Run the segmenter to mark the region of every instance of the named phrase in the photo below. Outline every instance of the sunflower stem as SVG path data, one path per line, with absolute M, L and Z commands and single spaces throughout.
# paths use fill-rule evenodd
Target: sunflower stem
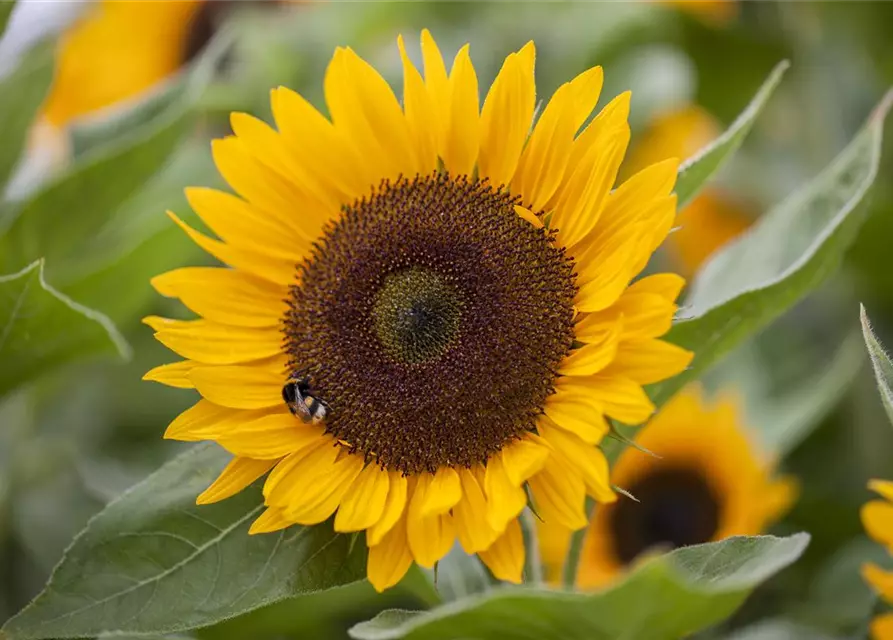
M 542 563 L 536 528 L 535 516 L 529 508 L 523 511 L 521 515 L 521 524 L 526 548 L 524 573 L 526 577 L 526 583 L 532 585 L 537 586 L 543 583 Z
M 565 560 L 563 571 L 563 577 L 562 582 L 564 587 L 570 590 L 574 589 L 576 583 L 579 563 L 581 558 L 584 540 L 589 527 L 587 526 L 572 533 L 570 544 Z M 595 512 L 595 501 L 591 498 L 587 496 L 586 501 L 587 523 L 591 522 Z

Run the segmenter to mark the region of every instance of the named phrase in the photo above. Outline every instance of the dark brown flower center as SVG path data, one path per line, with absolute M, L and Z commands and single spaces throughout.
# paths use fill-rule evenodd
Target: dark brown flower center
M 308 374 L 315 395 L 329 405 L 325 429 L 351 448 L 389 469 L 411 473 L 483 463 L 496 451 L 533 428 L 546 398 L 552 391 L 556 369 L 573 344 L 573 299 L 576 291 L 572 260 L 555 244 L 553 234 L 520 218 L 513 208 L 520 199 L 479 181 L 439 174 L 384 183 L 370 195 L 344 209 L 341 217 L 327 228 L 308 259 L 299 267 L 298 284 L 292 287 L 284 323 L 285 347 L 292 368 Z
M 631 500 L 622 500 L 612 506 L 609 518 L 611 534 L 617 559 L 627 565 L 643 552 L 657 547 L 676 548 L 710 541 L 717 532 L 721 511 L 721 501 L 707 479 L 699 470 L 680 468 L 656 469 L 626 488 L 639 502 Z

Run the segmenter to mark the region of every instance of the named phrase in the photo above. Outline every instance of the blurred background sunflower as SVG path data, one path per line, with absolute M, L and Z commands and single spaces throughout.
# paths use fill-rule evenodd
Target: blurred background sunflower
M 76 533 L 109 501 L 190 445 L 157 437 L 164 424 L 195 402 L 191 391 L 141 382 L 144 372 L 171 362 L 170 353 L 139 320 L 146 315 L 186 320 L 182 306 L 155 295 L 148 282 L 158 274 L 188 265 L 218 265 L 162 214 L 165 208 L 181 213 L 182 223 L 204 233 L 204 222 L 190 210 L 183 189 L 195 185 L 226 189 L 212 161 L 210 140 L 231 134 L 229 113 L 242 110 L 272 122 L 271 88 L 287 85 L 324 110 L 324 72 L 335 46 L 350 45 L 393 86 L 401 87 L 404 62 L 393 44 L 400 33 L 408 42 L 428 26 L 448 61 L 469 41 L 480 88 L 491 86 L 507 54 L 535 40 L 537 101 L 583 70 L 600 64 L 607 72 L 595 113 L 630 88 L 630 153 L 618 172 L 622 180 L 655 162 L 688 156 L 730 125 L 778 60 L 790 59 L 793 65 L 732 162 L 681 212 L 668 239 L 644 273 L 675 272 L 690 278 L 710 267 L 711 255 L 748 231 L 766 209 L 816 173 L 852 136 L 883 89 L 893 83 L 893 53 L 889 41 L 891 3 L 760 2 L 521 3 L 508 8 L 498 3 L 103 2 L 0 4 L 0 17 L 11 8 L 9 27 L 0 37 L 0 115 L 13 97 L 30 105 L 27 119 L 0 118 L 0 274 L 12 274 L 43 257 L 45 280 L 59 292 L 109 320 L 94 334 L 58 308 L 46 327 L 65 325 L 64 333 L 29 325 L 41 358 L 26 362 L 18 352 L 0 351 L 0 621 L 20 610 L 36 594 Z M 893 477 L 893 438 L 854 332 L 856 299 L 866 301 L 881 339 L 893 345 L 893 276 L 888 264 L 889 238 L 893 236 L 893 190 L 881 179 L 871 192 L 870 215 L 840 274 L 779 321 L 735 351 L 704 378 L 705 399 L 729 388 L 739 397 L 735 428 L 711 431 L 739 445 L 722 466 L 713 458 L 692 475 L 702 481 L 685 504 L 732 504 L 747 531 L 810 531 L 813 539 L 802 561 L 762 586 L 733 618 L 700 638 L 750 638 L 757 620 L 812 638 L 866 636 L 871 619 L 887 610 L 859 572 L 865 562 L 886 571 L 893 567 L 885 549 L 866 536 L 858 513 L 868 499 L 867 478 Z M 720 511 L 698 531 L 638 529 L 618 543 L 619 522 L 636 530 L 648 508 L 646 474 L 678 454 L 694 469 L 709 438 L 656 439 L 645 446 L 660 459 L 632 449 L 623 454 L 611 482 L 638 497 L 606 508 L 587 532 L 592 584 L 613 578 L 653 548 L 734 532 Z M 290 600 L 200 632 L 206 638 L 344 637 L 349 624 L 390 606 L 419 606 L 412 570 L 403 584 L 380 596 L 366 582 L 341 589 L 337 601 L 321 596 Z M 694 416 L 729 425 L 731 412 L 686 397 Z M 767 501 L 780 478 L 797 480 L 799 497 Z M 762 483 L 762 493 L 734 483 L 728 468 Z M 449 594 L 453 584 L 446 559 L 440 567 L 439 589 Z M 0 292 L 0 309 L 12 309 L 16 297 Z M 880 176 L 891 174 L 891 154 L 885 152 Z

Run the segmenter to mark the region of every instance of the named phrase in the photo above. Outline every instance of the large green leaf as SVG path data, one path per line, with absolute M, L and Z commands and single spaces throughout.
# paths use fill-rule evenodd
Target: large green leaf
M 891 91 L 874 111 L 863 128 L 827 169 L 804 188 L 768 213 L 750 230 L 712 258 L 695 279 L 681 314 L 668 336 L 668 340 L 695 351 L 695 358 L 689 369 L 672 379 L 654 386 L 649 390 L 659 406 L 688 382 L 695 379 L 722 356 L 777 317 L 814 289 L 836 270 L 867 216 L 868 209 L 859 205 L 876 177 L 881 151 L 883 125 L 893 99 Z
M 18 273 L 0 277 L 0 392 L 0 396 L 33 378 L 45 370 L 87 355 L 107 353 L 129 356 L 129 347 L 110 320 L 106 316 L 82 305 L 56 290 L 45 281 L 43 261 L 36 261 Z
M 883 405 L 889 419 L 893 424 L 893 362 L 873 331 L 864 306 L 860 306 L 860 316 L 863 334 L 875 375 Z
M 54 49 L 48 42 L 36 47 L 24 57 L 13 72 L 0 80 L 0 197 L 2 197 L 5 185 L 20 157 L 36 112 L 44 100 L 53 77 L 54 59 Z M 0 34 L 2 32 L 3 15 L 0 15 Z M 0 14 L 3 12 L 3 3 L 0 3 Z
M 362 544 L 351 545 L 351 536 L 335 534 L 328 525 L 289 528 L 277 533 L 248 536 L 249 525 L 263 510 L 259 484 L 215 505 L 197 506 L 194 498 L 216 477 L 230 456 L 211 444 L 196 446 L 168 463 L 112 503 L 94 518 L 74 541 L 52 574 L 46 588 L 31 604 L 2 626 L 2 640 L 91 637 L 107 633 L 150 634 L 174 633 L 206 626 L 284 599 L 352 583 L 365 577 L 365 550 Z
M 748 105 L 722 135 L 685 162 L 680 168 L 675 190 L 678 198 L 678 205 L 680 209 L 692 199 L 707 181 L 734 153 L 738 149 L 749 132 L 755 120 L 780 82 L 783 75 L 789 66 L 788 61 L 783 61 L 775 67 Z
M 808 534 L 798 534 L 787 538 L 761 537 L 735 537 L 719 542 L 683 548 L 645 562 L 616 584 L 602 591 L 589 594 L 525 588 L 506 588 L 451 603 L 427 612 L 385 611 L 372 620 L 352 627 L 351 636 L 360 640 L 443 640 L 465 638 L 480 640 L 615 640 L 674 640 L 721 621 L 737 609 L 752 589 L 796 560 L 808 544 Z

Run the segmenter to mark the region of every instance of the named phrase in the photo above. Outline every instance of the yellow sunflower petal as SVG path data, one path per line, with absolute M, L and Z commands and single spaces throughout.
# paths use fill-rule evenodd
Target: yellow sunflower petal
M 278 287 L 238 270 L 209 267 L 183 267 L 155 277 L 151 281 L 152 286 L 164 296 L 179 298 L 186 307 L 209 320 L 225 324 L 247 327 L 278 327 L 287 305 L 283 302 L 287 294 L 287 287 Z
M 540 439 L 536 438 L 531 434 L 504 447 L 501 453 L 502 464 L 510 482 L 517 486 L 521 486 L 527 479 L 540 470 L 547 460 L 549 455 L 549 447 Z
M 600 218 L 598 232 L 607 237 L 638 221 L 642 214 L 654 200 L 669 196 L 673 189 L 678 172 L 679 162 L 675 157 L 645 168 L 628 179 L 609 195 L 604 211 L 604 215 Z
M 445 144 L 449 116 L 450 94 L 450 84 L 443 58 L 436 43 L 428 30 L 424 28 L 421 33 L 421 48 L 424 66 L 425 84 L 434 108 L 436 130 L 435 135 L 435 141 L 438 154 L 441 155 Z
M 868 482 L 868 488 L 877 493 L 889 501 L 893 502 L 893 481 L 873 479 Z
M 631 92 L 627 91 L 620 94 L 610 101 L 605 106 L 576 138 L 572 150 L 569 166 L 572 172 L 583 160 L 597 142 L 605 139 L 606 135 L 610 137 L 611 132 L 626 127 L 630 111 L 631 97 Z
M 282 509 L 271 507 L 265 510 L 252 524 L 248 531 L 249 535 L 253 535 L 278 531 L 290 526 L 295 523 L 287 518 Z
M 301 503 L 307 490 L 315 490 L 315 482 L 320 478 L 329 476 L 338 454 L 338 448 L 333 439 L 316 426 L 310 425 L 310 429 L 319 429 L 319 437 L 317 441 L 285 457 L 273 470 L 268 477 L 262 489 L 266 505 L 278 507 L 286 511 L 290 509 L 293 503 Z
M 463 498 L 455 507 L 453 511 L 458 538 L 464 550 L 471 555 L 491 546 L 498 533 L 489 526 L 487 517 L 488 509 L 485 496 L 482 488 L 471 471 L 465 468 L 458 470 L 462 487 Z
M 478 157 L 480 133 L 479 98 L 477 77 L 469 55 L 469 46 L 465 45 L 459 51 L 454 60 L 449 79 L 449 104 L 448 121 L 444 143 L 441 153 L 446 169 L 453 175 L 471 175 Z
M 567 463 L 562 456 L 553 455 L 541 471 L 529 480 L 530 486 L 537 512 L 546 523 L 555 523 L 576 531 L 586 526 L 588 521 L 585 510 L 586 489 L 582 479 L 574 470 L 567 467 Z
M 575 134 L 596 103 L 602 86 L 603 74 L 600 67 L 593 67 L 570 82 L 563 85 L 553 94 L 539 119 L 522 154 L 513 184 L 513 190 L 522 195 L 533 211 L 538 211 L 546 207 L 562 183 L 571 154 Z
M 557 229 L 560 242 L 565 246 L 572 247 L 585 240 L 596 226 L 616 178 L 630 138 L 630 127 L 624 121 L 606 123 L 610 128 L 599 129 L 603 134 L 594 139 L 588 153 L 581 159 L 568 179 L 562 186 L 562 192 L 555 206 L 555 211 L 550 226 Z
M 375 545 L 370 539 L 370 534 L 367 530 L 367 543 L 370 547 L 367 560 L 367 578 L 376 590 L 381 592 L 398 583 L 406 573 L 412 564 L 413 559 L 407 540 L 405 516 L 401 518 Z
M 573 378 L 560 378 L 555 383 L 556 393 L 548 397 L 544 405 L 545 415 L 558 426 L 577 435 L 588 444 L 598 444 L 609 431 L 609 427 L 604 419 L 602 405 L 591 396 L 584 384 L 573 383 Z
M 524 143 L 528 137 L 535 106 L 535 93 L 534 70 L 535 51 L 534 44 L 530 42 L 517 53 L 508 56 L 492 85 L 483 104 L 480 123 L 481 137 L 479 162 L 479 177 L 489 179 L 493 186 L 507 185 L 514 175 Z
M 862 505 L 861 516 L 866 532 L 874 539 L 887 545 L 893 545 L 893 504 L 884 501 L 874 500 Z
M 655 407 L 640 385 L 630 379 L 613 375 L 609 376 L 599 374 L 586 378 L 575 378 L 585 384 L 590 383 L 590 392 L 593 396 L 602 406 L 605 414 L 626 424 L 638 424 L 648 419 L 655 412 Z
M 158 366 L 145 373 L 142 379 L 146 381 L 152 381 L 178 388 L 190 389 L 194 388 L 194 383 L 190 380 L 189 375 L 197 363 L 189 360 L 178 362 Z
M 578 256 L 577 266 L 580 283 L 579 288 L 574 304 L 580 312 L 597 312 L 609 307 L 618 300 L 634 274 L 632 264 L 638 248 L 634 239 L 636 235 L 644 240 L 646 228 L 644 224 L 638 224 L 626 230 L 625 234 L 616 236 L 605 248 L 601 256 L 597 258 L 598 253 L 587 256 Z
M 261 459 L 280 459 L 316 442 L 319 437 L 319 430 L 305 424 L 288 412 L 270 414 L 244 421 L 232 421 L 226 430 L 218 433 L 215 437 L 219 444 L 235 455 Z
M 320 470 L 328 466 L 328 471 L 322 476 L 317 476 L 317 480 L 311 488 L 302 494 L 300 500 L 294 500 L 286 513 L 288 517 L 293 518 L 296 523 L 304 525 L 313 525 L 321 523 L 333 515 L 352 484 L 363 469 L 364 464 L 361 456 L 353 455 L 347 455 L 333 465 L 323 462 L 319 463 Z M 315 460 L 311 454 L 303 464 L 314 464 Z
M 504 530 L 507 523 L 518 516 L 527 504 L 527 496 L 520 484 L 513 482 L 506 470 L 501 453 L 493 456 L 489 459 L 486 467 L 484 487 L 489 509 L 488 516 L 488 523 L 495 531 L 500 532 Z
M 264 279 L 274 284 L 287 283 L 293 279 L 295 268 L 294 262 L 242 249 L 235 248 L 201 233 L 192 228 L 172 212 L 168 211 L 167 215 L 180 227 L 195 244 L 207 253 L 228 265 Z
M 620 344 L 614 362 L 602 373 L 621 376 L 632 380 L 641 385 L 650 384 L 666 379 L 683 371 L 692 361 L 694 354 L 673 344 L 657 339 L 647 339 L 624 342 Z
M 393 179 L 400 175 L 415 175 L 418 167 L 406 119 L 390 87 L 376 70 L 349 48 L 338 48 L 335 53 L 326 71 L 324 82 L 325 99 L 335 127 L 354 143 L 361 157 L 369 159 L 374 158 L 379 170 L 379 177 Z
M 386 502 L 381 517 L 372 527 L 367 530 L 367 541 L 370 546 L 376 546 L 383 538 L 400 519 L 406 509 L 408 494 L 408 480 L 402 473 L 390 471 L 389 476 L 389 488 Z
M 595 374 L 610 364 L 616 356 L 620 341 L 621 334 L 624 326 L 622 322 L 617 322 L 611 329 L 603 333 L 599 341 L 586 344 L 572 351 L 561 363 L 559 370 L 559 374 L 567 376 L 582 376 Z
M 893 640 L 893 613 L 886 613 L 877 616 L 872 619 L 870 626 L 871 636 L 872 640 Z
M 616 495 L 611 487 L 609 467 L 607 460 L 601 450 L 584 442 L 581 438 L 570 432 L 555 427 L 547 421 L 541 421 L 537 428 L 541 434 L 570 465 L 579 472 L 589 494 L 602 504 L 616 501 Z
M 874 563 L 867 563 L 862 566 L 862 574 L 864 579 L 888 602 L 893 603 L 893 572 L 887 571 L 882 569 Z
M 274 172 L 283 179 L 291 182 L 319 206 L 304 206 L 294 212 L 298 216 L 311 219 L 310 223 L 318 227 L 326 222 L 332 209 L 337 210 L 341 204 L 340 195 L 336 190 L 327 188 L 308 175 L 306 170 L 291 151 L 279 134 L 265 122 L 248 114 L 236 112 L 230 115 L 231 127 L 236 136 L 254 156 L 264 164 L 268 171 Z
M 227 465 L 214 482 L 202 493 L 196 498 L 196 504 L 200 505 L 213 503 L 232 496 L 244 489 L 267 472 L 276 464 L 277 460 L 260 460 L 243 457 L 235 457 Z
M 532 224 L 535 228 L 540 229 L 544 227 L 544 223 L 538 216 L 528 209 L 521 206 L 515 205 L 515 211 L 520 217 Z
M 368 464 L 356 479 L 339 507 L 334 524 L 334 530 L 340 532 L 358 531 L 369 528 L 381 519 L 387 501 L 390 485 L 389 474 L 374 464 Z
M 190 380 L 203 397 L 218 405 L 238 409 L 260 409 L 283 405 L 281 390 L 284 383 L 285 359 L 281 357 L 270 361 L 266 366 L 254 365 L 250 366 L 236 365 L 215 366 L 211 365 L 196 365 L 189 374 Z
M 277 127 L 288 148 L 300 153 L 301 166 L 312 178 L 341 194 L 342 201 L 351 201 L 368 190 L 377 180 L 368 164 L 363 162 L 355 148 L 345 136 L 335 129 L 334 125 L 304 98 L 286 87 L 279 87 L 271 92 L 271 104 Z
M 670 302 L 675 302 L 685 285 L 685 279 L 676 274 L 666 273 L 655 274 L 642 278 L 631 285 L 629 289 L 630 293 L 635 295 L 644 294 L 652 294 L 657 295 Z
M 420 475 L 416 489 L 416 494 L 422 494 L 419 516 L 423 518 L 446 513 L 462 499 L 462 489 L 458 473 L 454 469 L 447 467 L 441 467 L 433 476 L 427 472 Z
M 189 187 L 184 191 L 190 206 L 206 225 L 218 236 L 232 246 L 244 249 L 264 252 L 270 256 L 291 261 L 295 264 L 301 261 L 304 256 L 299 245 L 289 239 L 288 235 L 282 233 L 282 228 L 237 196 L 209 188 Z
M 436 108 L 420 74 L 407 55 L 402 35 L 397 40 L 403 66 L 404 82 L 404 94 L 403 98 L 404 110 L 410 134 L 413 140 L 419 162 L 419 172 L 424 175 L 430 173 L 436 168 L 437 160 L 437 139 L 438 125 Z
M 520 524 L 515 519 L 509 522 L 504 532 L 488 549 L 479 553 L 481 559 L 497 579 L 517 584 L 521 584 L 525 558 L 525 551 Z
M 187 441 L 198 441 L 213 438 L 220 430 L 220 424 L 232 419 L 233 414 L 247 413 L 253 417 L 260 417 L 265 412 L 240 412 L 214 404 L 207 400 L 201 399 L 194 405 L 180 414 L 168 427 L 163 438 Z
M 171 320 L 154 316 L 150 316 L 142 321 L 154 329 L 156 339 L 173 351 L 184 357 L 207 364 L 234 364 L 267 358 L 281 352 L 282 335 L 278 328 L 270 327 L 254 328 L 220 324 L 203 319 L 190 321 Z
M 406 517 L 407 539 L 412 554 L 418 564 L 426 568 L 432 568 L 451 548 L 455 539 L 456 533 L 452 515 L 448 513 L 430 516 L 422 516 L 422 510 L 426 497 L 425 492 L 417 489 L 410 501 Z
M 308 202 L 305 196 L 294 183 L 270 171 L 259 159 L 254 156 L 243 140 L 233 136 L 212 140 L 212 156 L 219 172 L 235 191 L 270 220 L 274 220 L 281 228 L 281 233 L 292 238 L 296 245 L 304 251 L 321 231 L 320 225 L 309 224 L 311 218 L 295 214 Z

